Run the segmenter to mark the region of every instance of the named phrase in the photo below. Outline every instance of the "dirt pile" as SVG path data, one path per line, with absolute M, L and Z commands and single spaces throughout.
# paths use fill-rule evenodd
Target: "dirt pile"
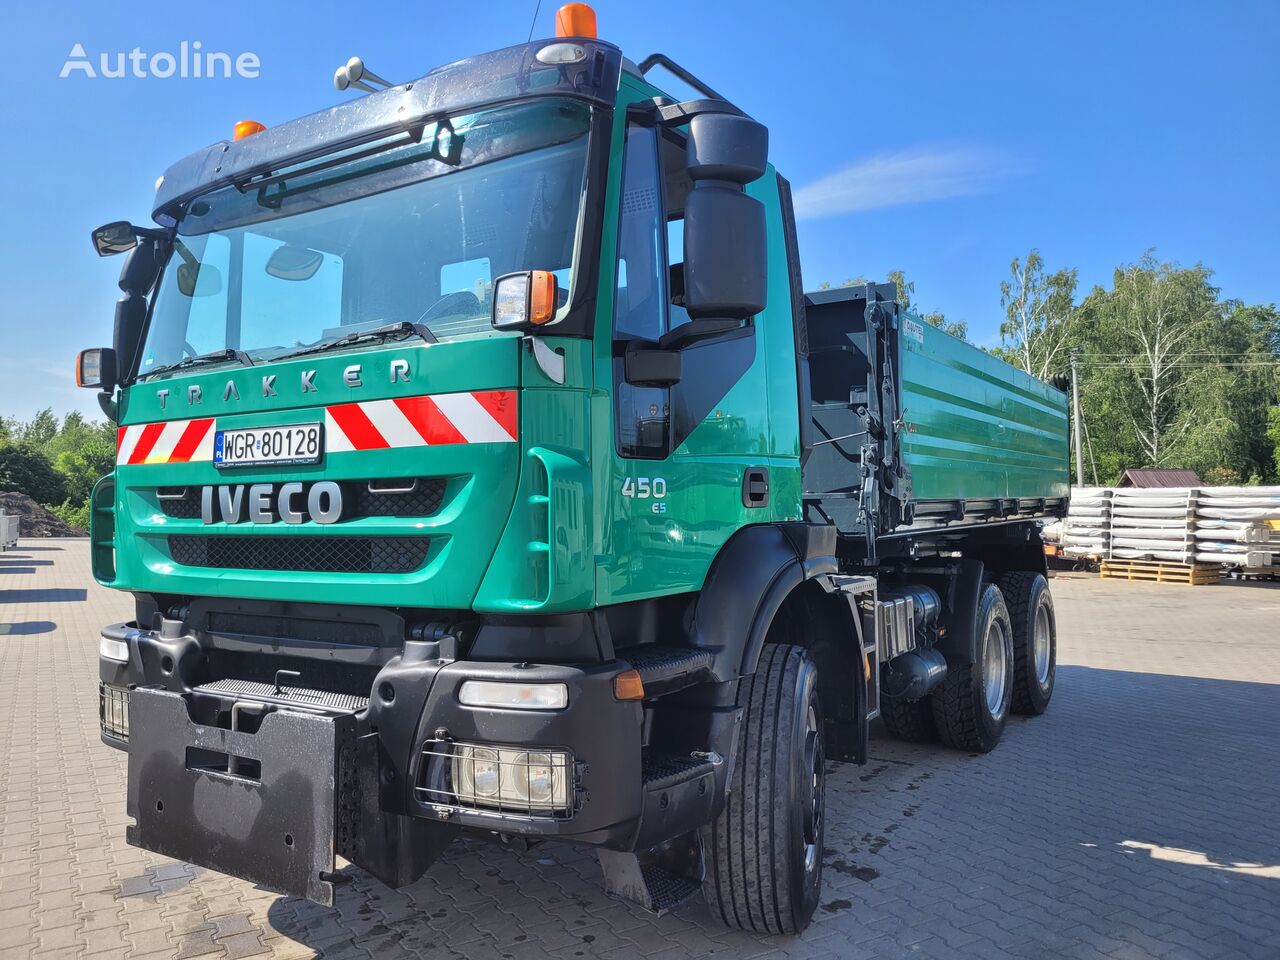
M 19 516 L 19 536 L 26 538 L 69 537 L 86 537 L 87 532 L 64 522 L 26 495 L 18 492 L 0 492 L 0 513 Z

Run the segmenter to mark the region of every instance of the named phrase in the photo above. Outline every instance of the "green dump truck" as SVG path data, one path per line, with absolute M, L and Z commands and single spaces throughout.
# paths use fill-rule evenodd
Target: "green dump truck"
M 255 123 L 173 165 L 158 184 L 151 228 L 118 221 L 93 232 L 99 253 L 125 253 L 112 347 L 82 352 L 77 373 L 120 427 L 117 467 L 93 491 L 93 576 L 136 599 L 135 618 L 101 631 L 102 741 L 128 753 L 129 843 L 331 905 L 339 856 L 394 886 L 414 882 L 459 835 L 521 845 L 559 839 L 595 847 L 608 891 L 664 912 L 700 892 L 726 924 L 775 933 L 802 930 L 820 896 L 826 760 L 864 761 L 874 718 L 897 736 L 981 752 L 995 747 L 1010 712 L 1041 713 L 1053 692 L 1056 637 L 1038 520 L 1063 514 L 1068 494 L 1066 404 L 1061 392 L 901 311 L 888 284 L 804 294 L 788 183 L 768 162 L 767 129 L 663 56 L 632 64 L 571 9 L 565 35 L 470 58 L 269 130 Z M 679 103 L 646 78 L 660 64 L 704 93 Z

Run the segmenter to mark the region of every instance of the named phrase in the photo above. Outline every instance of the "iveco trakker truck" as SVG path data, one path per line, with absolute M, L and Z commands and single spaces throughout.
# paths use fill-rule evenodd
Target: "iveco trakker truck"
M 663 912 L 699 893 L 726 924 L 778 934 L 803 929 L 820 896 L 827 761 L 864 761 L 873 718 L 899 736 L 979 752 L 995 747 L 1011 712 L 1043 712 L 1055 685 L 1055 629 L 1038 519 L 1063 513 L 1068 493 L 1066 407 L 1061 392 L 901 311 L 888 284 L 804 294 L 789 184 L 769 163 L 767 129 L 662 55 L 637 65 L 595 35 L 593 13 L 577 4 L 560 11 L 558 36 L 463 60 L 287 124 L 238 123 L 235 136 L 177 161 L 158 182 L 151 227 L 116 222 L 93 232 L 99 253 L 125 252 L 112 347 L 83 352 L 77 371 L 120 427 L 117 466 L 92 494 L 92 567 L 98 581 L 134 596 L 135 617 L 101 631 L 101 738 L 128 755 L 129 843 L 329 905 L 347 860 L 395 887 L 414 881 L 460 835 L 521 845 L 561 839 L 595 848 L 607 890 Z M 678 102 L 646 77 L 660 64 L 701 93 Z

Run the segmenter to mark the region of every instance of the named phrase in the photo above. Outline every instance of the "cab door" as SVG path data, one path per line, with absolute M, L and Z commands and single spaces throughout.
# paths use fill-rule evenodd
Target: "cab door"
M 628 380 L 627 350 L 659 347 L 664 337 L 690 320 L 683 308 L 683 214 L 691 183 L 684 171 L 685 144 L 682 134 L 629 119 L 623 132 L 621 181 L 616 214 L 616 269 L 611 319 L 596 339 L 598 358 L 607 352 L 610 436 L 595 448 L 605 481 L 599 485 L 601 542 L 597 560 L 597 603 L 606 604 L 699 589 L 719 548 L 740 526 L 776 519 L 770 486 L 772 450 L 764 325 L 750 320 L 679 346 L 679 380 L 666 386 Z M 605 367 L 598 364 L 598 386 L 605 386 Z M 784 307 L 790 301 L 785 291 L 779 298 Z

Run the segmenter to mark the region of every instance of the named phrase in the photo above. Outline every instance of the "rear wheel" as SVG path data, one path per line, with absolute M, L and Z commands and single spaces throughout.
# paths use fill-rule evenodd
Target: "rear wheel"
M 988 584 L 984 590 L 977 609 L 973 661 L 970 665 L 949 665 L 947 675 L 931 695 L 934 719 L 943 742 L 955 748 L 987 753 L 996 746 L 1004 730 L 1011 704 L 1014 682 L 1014 656 L 1013 629 L 1008 609 L 998 587 Z
M 913 743 L 928 743 L 938 740 L 938 733 L 934 718 L 929 696 L 913 701 L 885 696 L 882 691 L 880 702 L 880 717 L 888 733 L 897 739 Z
M 1045 711 L 1052 696 L 1056 673 L 1056 621 L 1051 593 L 1044 575 L 1034 572 L 1021 571 L 1004 574 L 997 580 L 1009 610 L 1013 632 L 1014 654 L 1014 670 L 1012 711 L 1019 714 L 1038 715 Z
M 707 867 L 704 892 L 711 911 L 727 925 L 763 933 L 798 933 L 806 927 L 817 905 L 821 878 L 824 817 L 824 763 L 823 720 L 816 667 L 802 646 L 771 644 L 764 647 L 756 673 L 740 683 L 738 703 L 744 710 L 731 789 L 723 812 L 703 830 Z

